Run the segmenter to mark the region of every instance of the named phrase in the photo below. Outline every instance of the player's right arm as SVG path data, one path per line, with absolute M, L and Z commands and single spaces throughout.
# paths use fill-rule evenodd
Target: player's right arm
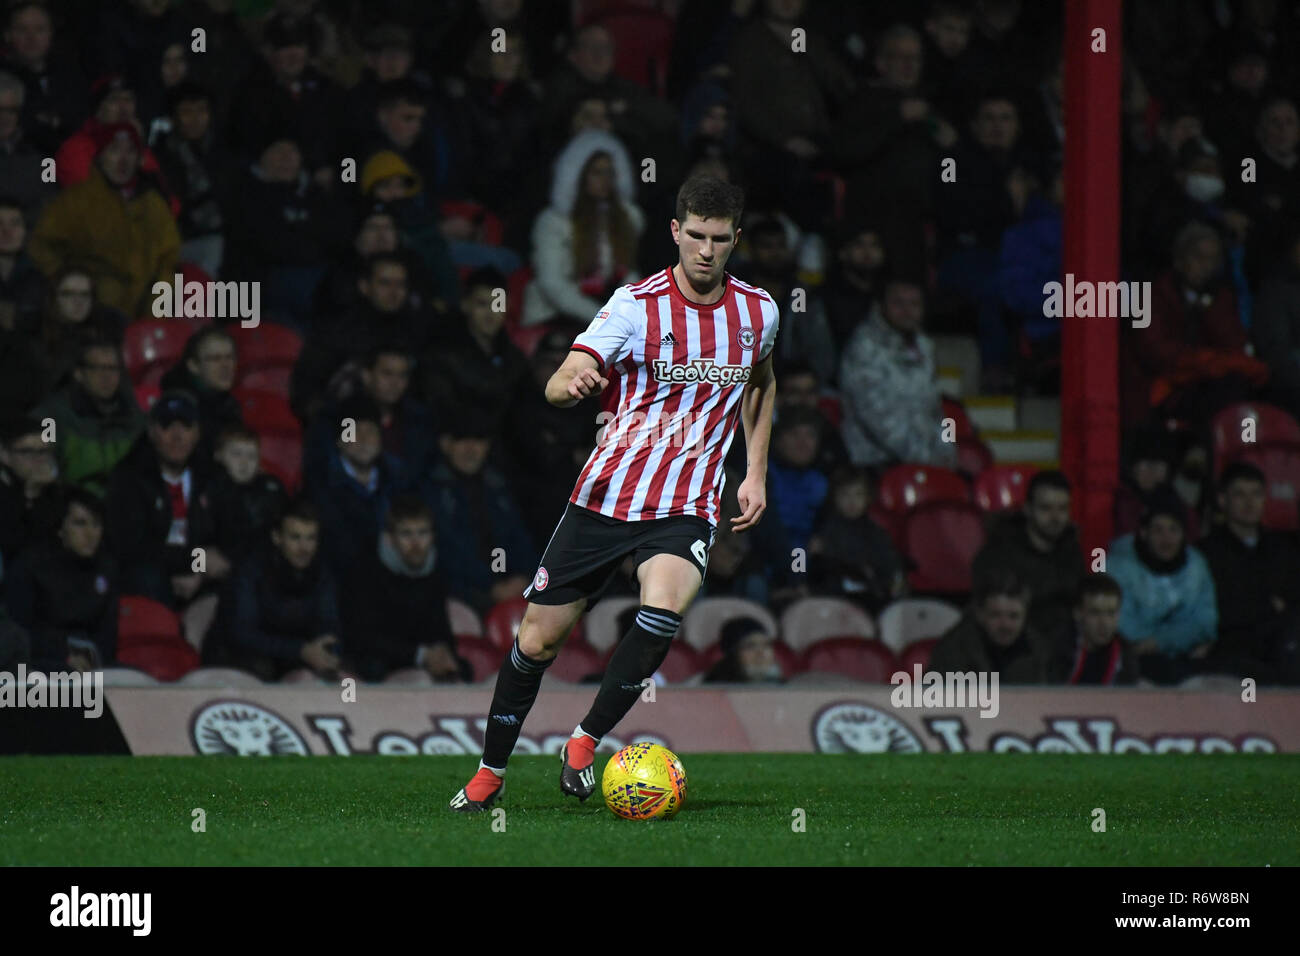
M 566 408 L 571 407 L 588 396 L 598 394 L 609 384 L 609 380 L 600 374 L 598 361 L 588 352 L 575 349 L 570 352 L 561 366 L 548 381 L 545 390 L 546 400 L 557 407 Z

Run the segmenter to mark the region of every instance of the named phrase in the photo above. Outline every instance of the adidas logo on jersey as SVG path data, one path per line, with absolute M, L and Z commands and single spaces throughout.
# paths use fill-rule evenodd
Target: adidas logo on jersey
M 674 364 L 662 359 L 657 359 L 652 363 L 653 373 L 657 381 L 668 383 L 703 383 L 726 386 L 748 381 L 752 370 L 750 366 L 738 365 L 722 365 L 702 359 L 696 359 L 687 364 Z
M 678 343 L 672 332 L 667 333 L 660 341 L 660 345 L 677 345 Z

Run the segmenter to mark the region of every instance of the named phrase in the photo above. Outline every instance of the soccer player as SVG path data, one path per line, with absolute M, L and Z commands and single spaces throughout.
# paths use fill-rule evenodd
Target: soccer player
M 640 282 L 617 289 L 573 345 L 565 361 L 546 384 L 546 399 L 565 408 L 602 393 L 604 430 L 579 477 L 525 596 L 529 600 L 515 643 L 499 673 L 491 704 L 480 768 L 449 805 L 460 812 L 486 810 L 503 795 L 506 766 L 546 670 L 589 603 L 600 596 L 628 554 L 633 556 L 641 603 L 635 622 L 613 653 L 593 705 L 561 750 L 561 792 L 585 800 L 595 791 L 594 749 L 633 706 L 648 679 L 664 660 L 686 610 L 701 587 L 717 523 L 724 480 L 723 463 L 740 419 L 745 431 L 748 470 L 736 493 L 742 513 L 731 520 L 737 533 L 756 526 L 766 507 L 765 478 L 775 395 L 771 356 L 778 326 L 778 308 L 771 296 L 723 271 L 740 235 L 743 194 L 739 188 L 709 176 L 694 176 L 681 187 L 670 227 L 680 251 L 678 263 Z

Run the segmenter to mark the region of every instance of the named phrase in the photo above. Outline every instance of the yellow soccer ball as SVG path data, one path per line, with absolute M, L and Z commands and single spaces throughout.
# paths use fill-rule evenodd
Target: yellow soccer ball
M 607 805 L 617 816 L 633 820 L 666 819 L 673 817 L 681 808 L 686 798 L 686 775 L 681 760 L 672 752 L 658 744 L 641 742 L 628 745 L 616 753 L 606 764 L 602 778 L 602 791 Z

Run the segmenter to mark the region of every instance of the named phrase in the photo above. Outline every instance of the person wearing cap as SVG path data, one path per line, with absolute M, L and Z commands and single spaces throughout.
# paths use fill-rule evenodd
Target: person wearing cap
M 301 145 L 305 168 L 317 184 L 326 189 L 338 182 L 340 150 L 340 119 L 344 114 L 344 98 L 335 83 L 311 65 L 311 58 L 319 44 L 320 30 L 313 19 L 295 20 L 280 12 L 267 21 L 263 36 L 263 61 L 241 85 L 233 100 L 230 120 L 229 141 L 234 149 L 252 159 L 271 137 L 285 135 Z
M 530 572 L 536 565 L 538 555 L 517 502 L 504 475 L 488 461 L 494 438 L 494 423 L 476 407 L 469 404 L 447 411 L 444 427 L 439 438 L 442 460 L 434 467 L 424 494 L 431 501 L 443 551 L 458 558 L 445 566 L 449 591 L 485 615 L 496 603 L 514 598 L 528 584 Z
M 369 553 L 376 546 L 388 506 L 394 496 L 409 489 L 400 462 L 383 449 L 382 412 L 377 403 L 367 395 L 358 394 L 337 406 L 334 447 L 324 475 L 308 475 L 307 494 L 320 515 L 323 555 L 327 564 L 340 580 L 346 580 L 358 555 Z
M 179 611 L 189 608 L 199 597 L 211 593 L 231 571 L 230 561 L 215 545 L 215 526 L 207 491 L 211 476 L 210 467 L 195 454 L 200 435 L 198 402 L 190 392 L 171 390 L 164 392 L 151 408 L 146 432 L 110 475 L 106 500 L 106 543 L 122 568 L 124 592 L 148 596 Z M 205 571 L 196 571 L 194 549 L 203 548 Z
M 756 618 L 742 617 L 729 620 L 722 626 L 719 644 L 723 656 L 704 677 L 704 683 L 782 683 L 784 678 L 774 651 L 775 639 Z
M 140 171 L 142 144 L 137 129 L 127 122 L 99 127 L 95 134 L 98 150 L 94 166 L 85 181 L 66 188 L 48 205 L 37 222 L 29 252 L 39 268 L 50 278 L 71 265 L 81 265 L 93 276 L 99 303 L 131 317 L 150 314 L 154 282 L 172 283 L 179 259 L 180 235 L 167 201 Z
M 95 81 L 91 87 L 93 112 L 80 128 L 61 145 L 55 156 L 59 184 L 65 188 L 83 181 L 89 176 L 99 151 L 103 146 L 105 128 L 127 123 L 136 129 L 140 156 L 139 172 L 155 178 L 161 170 L 157 158 L 144 143 L 139 133 L 141 126 L 137 113 L 137 103 L 135 94 L 121 74 L 106 74 Z
M 1120 584 L 1124 596 L 1118 628 L 1141 657 L 1142 675 L 1157 683 L 1174 684 L 1196 672 L 1200 660 L 1209 652 L 1218 634 L 1218 612 L 1214 580 L 1203 554 L 1187 542 L 1185 507 L 1176 494 L 1167 491 L 1154 494 L 1142 516 L 1137 533 L 1119 537 L 1109 545 L 1106 570 Z
M 1300 553 L 1288 534 L 1263 528 L 1267 489 L 1267 477 L 1255 464 L 1236 460 L 1225 467 L 1219 479 L 1217 501 L 1221 519 L 1199 543 L 1214 579 L 1219 617 L 1219 639 L 1204 663 L 1207 671 L 1254 678 L 1260 682 L 1300 683 L 1300 557 Z

